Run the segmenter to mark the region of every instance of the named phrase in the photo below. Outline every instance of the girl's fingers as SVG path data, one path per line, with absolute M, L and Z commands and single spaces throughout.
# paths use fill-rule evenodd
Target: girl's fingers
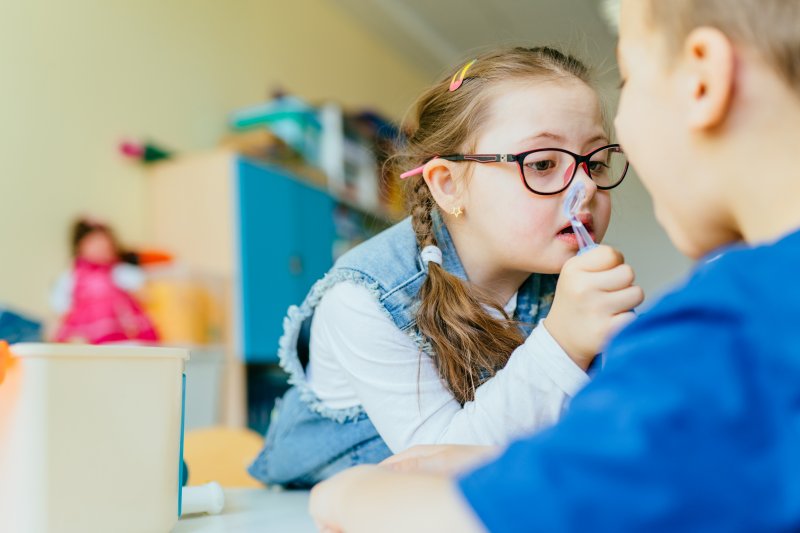
M 380 466 L 394 471 L 405 472 L 419 472 L 447 474 L 460 470 L 464 467 L 478 462 L 483 458 L 500 451 L 495 447 L 486 446 L 452 445 L 429 445 L 427 446 L 417 446 L 393 456 L 383 461 Z
M 630 311 L 620 313 L 612 317 L 611 322 L 611 329 L 609 337 L 612 337 L 618 332 L 635 319 L 636 315 Z
M 403 472 L 414 472 L 427 470 L 432 463 L 436 463 L 442 455 L 447 455 L 447 452 L 453 447 L 446 445 L 423 445 L 413 447 L 405 451 L 394 455 L 381 462 L 379 466 L 387 468 L 394 471 Z
M 441 445 L 417 445 L 395 454 L 384 460 L 378 464 L 385 465 L 400 461 L 413 457 L 425 456 L 437 452 L 446 447 Z
M 420 465 L 421 458 L 413 457 L 395 461 L 388 463 L 381 463 L 380 466 L 396 472 L 412 472 L 420 470 L 421 466 Z
M 592 274 L 589 282 L 594 287 L 600 290 L 607 291 L 617 291 L 631 286 L 635 280 L 635 273 L 632 267 L 628 264 L 623 263 L 609 270 L 601 272 L 596 272 Z
M 607 245 L 600 245 L 595 248 L 585 253 L 570 259 L 575 267 L 588 272 L 600 272 L 609 270 L 624 263 L 624 257 L 621 252 Z
M 447 445 L 418 445 L 393 455 L 382 461 L 379 465 L 394 469 L 407 470 L 401 466 L 408 463 L 415 463 L 417 459 L 429 456 L 440 452 L 447 448 Z
M 604 307 L 612 314 L 624 313 L 633 309 L 642 303 L 644 299 L 644 293 L 641 287 L 635 285 L 619 290 L 607 293 L 603 297 L 605 301 Z

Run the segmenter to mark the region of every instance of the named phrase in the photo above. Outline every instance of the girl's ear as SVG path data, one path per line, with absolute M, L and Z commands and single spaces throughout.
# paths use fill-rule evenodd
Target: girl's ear
M 455 207 L 462 205 L 462 184 L 460 179 L 454 174 L 455 167 L 454 163 L 443 159 L 435 158 L 428 162 L 423 169 L 423 177 L 434 199 L 442 211 L 446 213 L 451 211 Z
M 683 58 L 686 67 L 687 83 L 684 94 L 688 103 L 689 126 L 695 130 L 705 130 L 716 127 L 723 122 L 728 113 L 734 89 L 735 73 L 735 53 L 733 44 L 723 32 L 713 27 L 699 27 L 692 31 L 684 41 Z

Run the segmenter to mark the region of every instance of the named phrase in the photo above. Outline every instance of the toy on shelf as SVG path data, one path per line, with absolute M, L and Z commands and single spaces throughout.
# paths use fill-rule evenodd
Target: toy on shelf
M 356 136 L 369 146 L 375 157 L 378 183 L 378 199 L 381 211 L 385 212 L 392 219 L 398 219 L 405 215 L 405 198 L 404 189 L 400 181 L 388 172 L 385 163 L 398 146 L 404 142 L 404 138 L 399 128 L 389 120 L 378 113 L 370 110 L 365 110 L 348 116 L 346 122 L 346 130 L 353 131 L 351 135 Z
M 327 102 L 314 106 L 299 98 L 279 91 L 267 102 L 232 112 L 229 121 L 231 128 L 239 134 L 263 128 L 282 141 L 302 158 L 304 162 L 322 172 L 325 180 L 310 180 L 326 187 L 332 196 L 354 207 L 389 220 L 400 219 L 404 207 L 403 189 L 383 172 L 384 163 L 400 137 L 400 132 L 392 122 L 372 110 L 347 111 L 335 102 Z M 308 174 L 305 170 L 297 169 L 300 174 Z
M 300 163 L 303 159 L 281 139 L 265 128 L 257 128 L 229 133 L 220 140 L 219 146 L 251 158 L 283 163 Z
M 319 157 L 319 138 L 321 130 L 317 109 L 299 98 L 279 92 L 268 102 L 236 111 L 230 117 L 230 125 L 234 131 L 239 131 L 251 129 L 255 127 L 265 127 L 273 134 L 279 138 L 310 164 L 318 165 Z
M 122 140 L 118 147 L 121 154 L 129 158 L 138 160 L 143 163 L 150 163 L 171 158 L 173 154 L 172 152 L 151 142 L 142 142 L 131 140 Z
M 328 176 L 328 190 L 336 197 L 388 220 L 401 219 L 404 207 L 403 190 L 396 181 L 384 171 L 386 161 L 399 139 L 400 132 L 391 122 L 373 111 L 346 112 L 337 103 L 329 102 L 322 106 L 320 110 L 322 129 L 320 156 L 320 166 Z
M 60 276 L 51 296 L 51 305 L 62 317 L 54 340 L 61 342 L 80 342 L 94 344 L 128 341 L 156 342 L 159 338 L 152 322 L 134 295 L 145 283 L 145 273 L 137 264 L 140 260 L 139 254 L 123 252 L 109 225 L 91 219 L 83 218 L 74 223 L 72 234 L 72 249 L 74 261 L 71 269 Z M 150 259 L 166 260 L 167 256 L 154 257 L 151 253 Z

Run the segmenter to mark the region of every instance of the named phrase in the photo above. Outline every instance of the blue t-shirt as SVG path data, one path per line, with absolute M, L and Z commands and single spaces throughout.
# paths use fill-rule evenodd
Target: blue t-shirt
M 463 495 L 490 531 L 650 531 L 783 531 L 800 529 L 800 230 L 772 244 L 732 250 L 698 268 L 683 288 L 669 295 L 623 330 L 608 346 L 604 371 L 571 402 L 570 410 L 554 428 L 512 444 L 500 458 L 458 480 Z

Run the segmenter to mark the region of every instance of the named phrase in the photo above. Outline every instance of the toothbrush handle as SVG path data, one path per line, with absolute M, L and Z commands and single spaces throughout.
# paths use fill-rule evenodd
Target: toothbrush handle
M 586 252 L 596 247 L 597 246 L 584 226 L 579 220 L 573 220 L 572 223 L 574 232 L 576 236 L 579 247 L 578 255 Z

